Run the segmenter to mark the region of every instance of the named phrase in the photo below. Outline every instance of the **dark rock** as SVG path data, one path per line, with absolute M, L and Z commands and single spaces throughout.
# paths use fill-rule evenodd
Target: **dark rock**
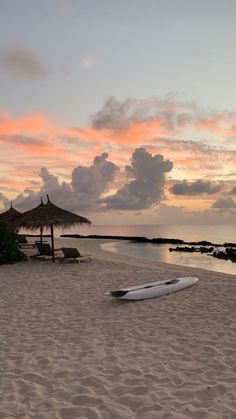
M 227 243 L 227 242 L 223 244 L 223 247 L 236 247 L 236 243 L 229 243 L 231 242 Z
M 220 259 L 228 260 L 228 256 L 226 252 L 220 251 L 216 252 L 215 250 L 212 254 L 213 257 Z
M 201 253 L 212 253 L 214 249 L 214 247 L 205 247 L 202 246 L 197 250 Z
M 198 249 L 194 247 L 188 247 L 184 246 L 186 247 L 179 247 L 173 248 L 169 248 L 169 251 L 176 251 L 183 252 L 187 252 L 191 253 L 199 251 L 198 250 Z

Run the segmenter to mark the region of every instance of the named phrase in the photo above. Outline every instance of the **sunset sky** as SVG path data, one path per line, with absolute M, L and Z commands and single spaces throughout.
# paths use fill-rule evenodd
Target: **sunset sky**
M 16 209 L 24 211 L 38 204 L 41 196 L 45 199 L 47 192 L 54 203 L 90 218 L 94 224 L 179 224 L 236 223 L 236 28 L 235 24 L 236 0 L 6 0 L 1 0 L 0 8 L 0 210 L 8 209 L 11 201 Z

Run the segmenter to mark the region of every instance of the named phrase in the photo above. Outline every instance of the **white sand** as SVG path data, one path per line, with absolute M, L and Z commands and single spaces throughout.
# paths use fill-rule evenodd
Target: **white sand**
M 83 252 L 94 254 L 93 262 L 77 264 L 70 263 L 66 264 L 33 261 L 11 265 L 0 266 L 0 419 L 48 419 L 98 419 L 169 419 L 181 418 L 236 419 L 236 277 L 202 270 L 139 260 L 102 251 L 98 245 L 101 241 L 60 239 L 56 244 L 58 248 L 64 245 L 77 247 Z M 170 277 L 189 276 L 199 276 L 199 283 L 183 291 L 159 298 L 134 302 L 110 301 L 103 298 L 104 291 Z

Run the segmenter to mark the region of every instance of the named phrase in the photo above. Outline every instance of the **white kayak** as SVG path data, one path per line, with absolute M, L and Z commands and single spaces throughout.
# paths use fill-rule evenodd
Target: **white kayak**
M 171 293 L 185 288 L 190 286 L 194 284 L 199 280 L 195 277 L 182 277 L 184 278 L 179 278 L 156 282 L 147 283 L 142 285 L 135 286 L 105 293 L 105 297 L 127 300 L 139 300 L 152 298 L 157 297 Z

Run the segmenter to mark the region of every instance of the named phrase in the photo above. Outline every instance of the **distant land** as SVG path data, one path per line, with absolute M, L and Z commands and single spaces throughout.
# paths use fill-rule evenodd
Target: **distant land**
M 236 247 L 236 243 L 234 243 L 226 242 L 222 244 L 209 242 L 210 241 L 202 241 L 194 242 L 192 241 L 190 242 L 179 239 L 169 238 L 155 238 L 149 239 L 145 237 L 128 236 L 99 235 L 85 235 L 87 236 L 76 234 L 63 234 L 59 237 L 79 238 L 81 239 L 85 238 L 94 239 L 103 239 L 120 240 L 124 240 L 138 242 L 142 243 L 165 244 L 178 244 L 183 245 L 185 244 L 190 245 L 203 246 L 226 247 Z

